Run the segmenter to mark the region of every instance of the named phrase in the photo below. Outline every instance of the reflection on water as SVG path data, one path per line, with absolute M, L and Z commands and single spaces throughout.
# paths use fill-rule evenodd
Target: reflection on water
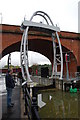
M 51 90 L 47 91 L 39 91 L 39 95 L 41 92 L 42 96 L 42 102 L 43 100 L 46 104 L 44 107 L 40 108 L 39 109 L 39 114 L 41 118 L 76 118 L 80 117 L 79 114 L 79 107 L 80 103 L 79 105 L 80 99 L 80 93 L 74 93 L 64 92 L 56 90 Z

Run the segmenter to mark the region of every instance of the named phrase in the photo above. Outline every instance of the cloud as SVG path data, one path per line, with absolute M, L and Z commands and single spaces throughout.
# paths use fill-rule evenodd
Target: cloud
M 34 64 L 51 64 L 50 60 L 44 56 L 39 53 L 34 52 L 30 51 L 29 51 L 28 55 L 29 65 L 30 66 Z M 15 66 L 18 66 L 16 65 L 20 66 L 20 53 L 18 52 L 14 52 L 12 53 L 11 54 L 11 64 Z M 4 67 L 4 65 L 7 65 L 8 55 L 4 56 L 0 61 L 0 68 Z
M 78 23 L 78 1 L 80 0 L 38 0 L 40 1 L 36 0 L 35 1 L 33 0 L 11 0 L 13 1 L 9 0 L 1 0 L 0 3 L 0 12 L 2 12 L 3 20 L 3 24 L 8 24 L 21 25 L 21 23 L 23 20 L 26 14 L 26 19 L 29 20 L 34 12 L 40 10 L 46 12 L 51 18 L 54 24 L 57 24 L 58 23 L 62 31 L 68 31 L 75 32 L 73 31 L 77 32 L 78 28 L 77 29 Z

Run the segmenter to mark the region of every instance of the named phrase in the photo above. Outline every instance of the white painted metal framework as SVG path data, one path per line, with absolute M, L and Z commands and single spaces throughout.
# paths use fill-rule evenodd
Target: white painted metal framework
M 46 30 L 50 31 L 50 34 L 52 38 L 53 44 L 53 53 L 51 54 L 54 54 L 53 65 L 52 77 L 57 77 L 58 74 L 59 78 L 62 78 L 63 74 L 63 58 L 61 45 L 60 40 L 58 35 L 58 31 L 59 33 L 60 31 L 59 27 L 55 26 L 54 25 L 52 21 L 48 15 L 44 12 L 40 11 L 38 11 L 34 13 L 31 18 L 30 21 L 24 20 L 21 26 L 21 28 L 24 32 L 23 31 L 23 35 L 21 43 L 20 55 L 21 65 L 22 72 L 23 78 L 29 82 L 33 82 L 32 81 L 29 74 L 28 67 L 28 33 L 29 27 L 33 27 L 42 29 L 46 29 Z M 32 21 L 35 16 L 40 16 L 45 20 L 46 24 L 34 22 Z M 57 70 L 57 66 L 59 65 L 61 69 L 61 70 L 59 73 Z M 58 46 L 56 46 L 56 40 L 55 40 L 57 37 Z M 56 53 L 58 47 L 59 51 L 57 55 L 57 51 Z

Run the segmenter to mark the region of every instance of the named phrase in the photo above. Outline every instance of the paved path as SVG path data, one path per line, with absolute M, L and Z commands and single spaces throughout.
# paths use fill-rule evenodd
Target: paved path
M 19 118 L 20 120 L 21 116 L 21 90 L 20 86 L 16 86 L 18 87 L 15 87 L 13 91 L 12 102 L 14 102 L 14 107 L 7 109 L 7 104 L 6 95 L 3 95 L 2 98 L 2 120 L 4 119 L 5 120 L 9 120 Z

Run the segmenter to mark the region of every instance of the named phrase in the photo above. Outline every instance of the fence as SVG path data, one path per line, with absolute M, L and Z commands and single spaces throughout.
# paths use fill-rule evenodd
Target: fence
M 30 88 L 27 87 L 27 84 L 26 84 L 22 87 L 24 92 L 22 93 L 24 93 L 25 101 L 25 114 L 28 115 L 28 120 L 40 120 L 40 118 L 38 112 L 37 99 L 37 97 L 36 96 L 32 96 L 32 97 L 31 99 L 30 92 Z

